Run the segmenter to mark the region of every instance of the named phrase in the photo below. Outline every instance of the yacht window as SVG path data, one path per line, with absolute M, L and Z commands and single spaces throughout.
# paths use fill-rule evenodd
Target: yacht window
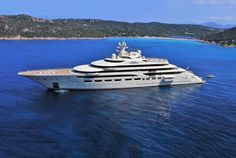
M 145 78 L 142 78 L 142 80 L 145 80 Z
M 157 78 L 154 77 L 151 79 L 155 80 Z
M 102 82 L 102 80 L 95 80 L 95 82 Z
M 150 78 L 146 78 L 146 80 L 150 80 Z
M 121 81 L 121 79 L 114 79 L 114 81 Z
M 113 81 L 110 79 L 106 79 L 108 80 L 104 80 L 107 82 Z
M 161 79 L 161 77 L 158 77 L 158 79 Z
M 84 80 L 84 82 L 92 82 L 92 80 Z
M 124 80 L 129 81 L 133 79 L 131 78 L 128 78 Z
M 133 80 L 141 80 L 141 78 L 136 78 Z

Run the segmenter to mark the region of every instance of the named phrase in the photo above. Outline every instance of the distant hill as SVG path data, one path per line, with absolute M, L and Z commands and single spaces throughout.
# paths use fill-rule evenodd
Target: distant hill
M 15 16 L 2 15 L 0 18 L 0 37 L 5 38 L 12 38 L 16 37 L 23 38 L 30 38 L 49 37 L 62 38 L 66 38 L 95 37 L 99 37 L 122 36 L 156 36 L 154 37 L 161 36 L 165 37 L 170 36 L 185 36 L 197 38 L 202 38 L 219 32 L 221 30 L 198 25 L 176 24 L 167 24 L 155 22 L 145 23 L 134 23 L 111 21 L 106 20 L 90 19 L 57 19 L 51 20 L 36 18 L 26 15 L 13 15 Z
M 224 29 L 229 29 L 235 27 L 236 27 L 236 23 L 235 25 L 230 24 L 224 25 L 213 22 L 208 22 L 204 23 L 200 24 L 200 25 L 213 28 Z
M 205 39 L 211 42 L 214 42 L 219 43 L 225 45 L 229 45 L 236 46 L 236 27 L 232 28 L 228 30 L 226 30 L 222 32 L 221 32 L 211 35 L 210 35 Z

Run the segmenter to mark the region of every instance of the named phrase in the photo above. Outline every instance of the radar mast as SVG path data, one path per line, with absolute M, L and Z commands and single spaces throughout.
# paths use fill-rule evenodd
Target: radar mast
M 121 57 L 124 55 L 126 55 L 128 52 L 126 50 L 128 47 L 126 43 L 126 42 L 123 41 L 122 44 L 120 41 L 118 46 L 117 49 L 118 54 L 119 52 L 118 56 Z

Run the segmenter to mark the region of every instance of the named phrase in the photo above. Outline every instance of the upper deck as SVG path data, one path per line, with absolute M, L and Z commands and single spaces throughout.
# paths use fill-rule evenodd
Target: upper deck
M 123 59 L 123 61 L 115 62 L 117 61 L 111 62 L 113 61 L 102 60 L 98 60 L 91 63 L 91 65 L 95 66 L 96 67 L 117 67 L 134 66 L 145 66 L 150 65 L 148 66 L 153 65 L 164 65 L 169 64 L 168 60 L 164 59 L 156 58 L 149 58 L 145 59 Z
M 118 55 L 114 54 L 112 54 L 111 58 L 107 58 L 103 60 L 98 60 L 93 62 L 89 65 L 81 65 L 77 66 L 72 69 L 57 69 L 41 70 L 27 71 L 23 72 L 19 72 L 18 75 L 27 76 L 57 76 L 78 75 L 84 75 L 84 73 L 95 73 L 113 71 L 113 72 L 118 71 L 142 71 L 148 69 L 164 69 L 175 68 L 176 66 L 169 64 L 168 60 L 164 59 L 156 58 L 145 58 L 145 57 L 141 55 L 141 51 L 140 50 L 134 51 L 126 51 L 127 47 L 128 48 L 125 42 L 121 43 L 119 43 L 118 50 Z
M 141 54 L 141 50 L 133 51 L 126 50 L 128 47 L 126 43 L 124 42 L 120 43 L 119 42 L 119 46 L 117 48 L 117 50 L 118 54 L 113 53 L 111 57 L 104 60 L 98 60 L 91 63 L 92 66 L 103 68 L 106 67 L 119 67 L 130 66 L 134 66 L 159 65 L 163 65 L 168 64 L 168 60 L 164 59 L 156 58 L 146 58 Z

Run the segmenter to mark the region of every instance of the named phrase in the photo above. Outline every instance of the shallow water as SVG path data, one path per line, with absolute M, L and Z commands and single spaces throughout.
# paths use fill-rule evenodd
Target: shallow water
M 194 41 L 146 39 L 127 39 L 112 38 L 100 40 L 37 41 L 0 41 L 0 128 L 0 158 L 15 157 L 91 157 L 154 157 L 196 157 L 200 158 L 207 157 L 218 158 L 227 157 L 236 157 L 236 49 L 222 47 Z M 71 67 L 109 56 L 114 52 L 118 41 L 126 40 L 130 47 L 140 48 L 146 57 L 158 57 L 167 58 L 172 63 L 184 68 L 189 67 L 195 74 L 204 77 L 207 83 L 203 85 L 194 85 L 159 88 L 155 87 L 118 90 L 90 91 L 76 91 L 60 94 L 49 92 L 43 87 L 25 78 L 17 76 L 17 72 L 24 70 Z M 207 74 L 214 74 L 216 78 L 210 79 L 206 78 Z

